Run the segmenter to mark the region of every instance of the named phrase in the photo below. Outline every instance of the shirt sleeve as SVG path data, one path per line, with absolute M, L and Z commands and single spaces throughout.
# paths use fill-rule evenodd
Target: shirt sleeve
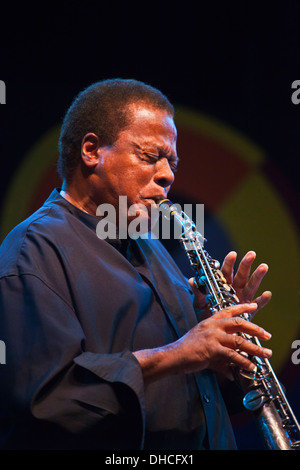
M 67 436 L 70 442 L 79 442 L 84 447 L 87 441 L 91 447 L 108 448 L 123 443 L 131 447 L 142 446 L 144 423 L 144 390 L 142 372 L 137 360 L 130 351 L 122 351 L 112 354 L 99 353 L 85 350 L 85 336 L 79 321 L 72 307 L 51 288 L 35 275 L 27 274 L 21 276 L 11 275 L 0 280 L 0 336 L 6 346 L 6 364 L 1 367 L 1 386 L 5 404 L 5 413 L 13 419 L 27 424 L 24 429 L 31 427 L 41 443 L 43 432 L 49 445 L 52 435 L 54 448 L 56 439 Z M 23 427 L 19 426 L 20 440 Z M 9 429 L 8 434 L 13 435 L 13 430 Z

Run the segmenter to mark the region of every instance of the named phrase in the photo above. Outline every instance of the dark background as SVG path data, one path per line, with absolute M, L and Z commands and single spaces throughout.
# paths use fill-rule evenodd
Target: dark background
M 245 135 L 263 149 L 288 185 L 290 201 L 295 219 L 295 228 L 299 231 L 299 199 L 300 107 L 291 102 L 291 83 L 300 78 L 300 5 L 298 1 L 283 1 L 139 2 L 65 1 L 55 5 L 51 2 L 29 4 L 23 3 L 1 5 L 0 54 L 0 79 L 6 83 L 6 105 L 0 105 L 0 155 L 1 159 L 0 202 L 4 203 L 8 187 L 24 156 L 42 134 L 60 122 L 73 97 L 84 87 L 100 79 L 118 77 L 139 79 L 161 89 L 174 104 L 192 108 L 220 120 Z M 250 422 L 238 419 L 238 440 L 242 448 L 255 448 L 260 447 Z M 300 414 L 298 395 L 300 391 L 299 382 L 289 389 L 292 404 Z M 279 272 L 277 276 L 293 276 L 293 273 Z M 299 376 L 300 365 L 292 372 Z

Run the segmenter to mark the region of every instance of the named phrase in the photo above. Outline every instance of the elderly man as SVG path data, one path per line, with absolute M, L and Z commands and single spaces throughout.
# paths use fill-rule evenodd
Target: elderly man
M 150 222 L 151 208 L 168 195 L 178 163 L 173 107 L 165 96 L 154 88 L 134 80 L 113 79 L 93 84 L 78 95 L 67 112 L 62 126 L 59 144 L 60 153 L 58 168 L 63 181 L 62 189 L 55 189 L 41 208 L 18 226 L 7 237 L 1 246 L 0 315 L 1 338 L 6 344 L 7 360 L 1 371 L 2 398 L 1 402 L 0 441 L 4 449 L 235 449 L 235 441 L 226 409 L 218 386 L 215 371 L 230 377 L 231 363 L 250 371 L 255 366 L 242 352 L 268 358 L 272 352 L 242 339 L 233 333 L 244 332 L 266 341 L 271 336 L 256 324 L 241 319 L 240 315 L 246 312 L 253 314 L 268 302 L 271 294 L 267 291 L 255 299 L 255 294 L 268 268 L 263 263 L 249 276 L 255 255 L 252 251 L 243 258 L 235 275 L 233 271 L 236 254 L 232 252 L 226 256 L 222 268 L 227 280 L 236 288 L 241 304 L 226 309 L 198 323 L 194 308 L 203 304 L 203 296 L 185 278 L 159 240 L 142 237 L 134 239 L 119 236 L 121 219 L 128 224 L 138 216 L 128 211 L 130 206 L 147 208 L 140 216 Z M 116 210 L 116 237 L 103 240 L 97 236 L 98 205 L 111 204 Z M 126 196 L 127 205 L 120 205 L 120 196 Z

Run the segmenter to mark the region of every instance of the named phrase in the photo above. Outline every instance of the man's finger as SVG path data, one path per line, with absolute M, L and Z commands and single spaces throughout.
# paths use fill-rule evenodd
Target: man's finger
M 240 317 L 235 317 L 233 318 L 228 318 L 223 320 L 224 324 L 224 330 L 228 333 L 240 333 L 247 334 L 254 337 L 254 336 L 264 341 L 271 339 L 271 334 L 265 330 L 261 327 L 251 322 Z M 233 335 L 235 339 L 236 339 L 236 335 Z M 241 336 L 239 340 L 242 341 Z
M 243 289 L 247 283 L 250 275 L 251 267 L 256 257 L 256 253 L 253 251 L 249 251 L 243 258 L 240 263 L 232 284 L 235 290 L 236 289 Z
M 257 311 L 258 307 L 258 303 L 252 302 L 254 303 L 246 303 L 234 305 L 230 307 L 228 307 L 222 310 L 215 314 L 214 315 L 215 318 L 221 318 L 232 317 L 241 315 L 245 313 L 253 314 Z
M 235 261 L 236 263 L 237 253 L 233 251 L 230 251 L 226 256 L 221 267 L 221 270 L 228 284 L 232 284 L 233 280 L 233 276 Z
M 257 303 L 258 307 L 257 311 L 261 309 L 266 305 L 267 305 L 269 301 L 270 301 L 272 297 L 272 293 L 270 291 L 266 291 L 264 292 L 253 301 Z
M 256 269 L 251 276 L 248 282 L 245 286 L 243 292 L 242 298 L 240 299 L 242 302 L 247 300 L 251 301 L 254 297 L 254 296 L 258 289 L 264 277 L 267 273 L 269 268 L 267 264 L 263 263 L 256 268 Z

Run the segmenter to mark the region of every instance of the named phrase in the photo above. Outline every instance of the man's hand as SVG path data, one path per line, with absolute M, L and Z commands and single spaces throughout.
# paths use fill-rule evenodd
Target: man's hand
M 265 291 L 259 297 L 254 298 L 259 287 L 264 277 L 268 271 L 268 267 L 267 264 L 263 263 L 258 266 L 250 276 L 250 274 L 252 265 L 256 257 L 255 252 L 249 251 L 242 259 L 235 275 L 234 274 L 234 265 L 236 261 L 237 255 L 235 252 L 230 252 L 225 258 L 221 270 L 227 281 L 234 288 L 239 299 L 240 303 L 253 302 L 257 303 L 258 306 L 257 311 L 264 307 L 270 300 L 272 296 L 271 291 Z
M 247 312 L 251 315 L 258 309 L 257 303 L 249 303 L 232 306 L 222 310 L 200 322 L 177 342 L 181 344 L 184 369 L 184 373 L 196 371 L 198 366 L 201 370 L 206 368 L 223 373 L 228 379 L 233 379 L 231 365 L 233 364 L 239 368 L 253 372 L 255 368 L 254 364 L 244 355 L 240 354 L 243 352 L 252 356 L 257 356 L 263 358 L 269 358 L 272 354 L 271 350 L 252 343 L 237 333 L 247 334 L 251 336 L 255 336 L 259 339 L 265 341 L 271 339 L 271 334 L 253 323 L 240 317 Z
M 222 265 L 221 270 L 228 284 L 232 286 L 236 292 L 238 298 L 241 303 L 255 302 L 257 305 L 257 310 L 251 314 L 252 316 L 269 302 L 272 296 L 271 291 L 264 291 L 261 295 L 254 298 L 257 291 L 264 277 L 268 271 L 268 266 L 264 263 L 260 264 L 251 275 L 251 268 L 256 256 L 255 252 L 249 251 L 242 259 L 235 275 L 234 274 L 234 267 L 237 256 L 236 252 L 232 251 L 226 256 Z M 194 278 L 190 278 L 189 282 L 195 296 L 194 306 L 196 310 L 202 310 L 202 318 L 209 315 L 208 305 L 205 302 L 205 295 L 201 294 L 195 285 Z
M 141 366 L 145 381 L 152 381 L 171 374 L 184 374 L 209 369 L 221 372 L 230 379 L 232 378 L 231 364 L 235 364 L 238 368 L 251 371 L 255 369 L 254 364 L 246 357 L 239 352 L 242 352 L 264 358 L 272 356 L 272 351 L 252 343 L 236 333 L 248 334 L 256 337 L 261 340 L 268 340 L 271 336 L 268 332 L 253 323 L 243 319 L 241 315 L 247 312 L 251 314 L 259 308 L 256 303 L 247 303 L 229 307 L 200 322 L 181 338 L 171 344 L 154 349 L 138 351 L 134 353 Z
M 231 364 L 235 365 L 241 369 L 253 371 L 255 366 L 246 355 L 268 358 L 273 354 L 271 350 L 257 345 L 245 339 L 243 335 L 255 336 L 260 340 L 266 341 L 271 338 L 271 334 L 267 332 L 262 328 L 247 320 L 240 317 L 247 312 L 251 318 L 270 301 L 272 294 L 267 290 L 253 300 L 260 285 L 268 270 L 268 266 L 264 263 L 260 264 L 251 275 L 251 268 L 256 256 L 253 251 L 249 251 L 242 260 L 235 275 L 234 270 L 237 254 L 232 251 L 224 258 L 221 270 L 228 284 L 233 286 L 239 299 L 240 303 L 224 309 L 210 316 L 209 307 L 205 302 L 205 297 L 195 285 L 194 278 L 188 279 L 195 295 L 194 306 L 196 310 L 202 310 L 202 320 L 182 337 L 173 343 L 160 348 L 138 351 L 134 353 L 142 368 L 145 381 L 155 380 L 166 375 L 195 372 L 205 369 L 210 369 L 223 373 L 227 378 L 232 379 Z M 247 355 L 240 354 L 242 352 Z
M 265 291 L 253 300 L 260 285 L 268 270 L 268 266 L 264 263 L 259 265 L 251 275 L 251 268 L 256 256 L 253 251 L 249 251 L 241 261 L 236 273 L 234 275 L 234 266 L 237 256 L 236 252 L 231 252 L 225 257 L 221 270 L 228 284 L 233 286 L 239 299 L 240 303 L 222 310 L 211 316 L 209 307 L 205 302 L 205 295 L 201 294 L 195 285 L 193 277 L 189 281 L 195 295 L 194 308 L 202 311 L 201 321 L 180 339 L 168 345 L 155 349 L 138 351 L 134 353 L 142 368 L 145 381 L 151 381 L 170 374 L 196 372 L 207 368 L 222 373 L 232 380 L 232 364 L 241 369 L 251 371 L 255 370 L 255 365 L 248 359 L 247 355 L 268 358 L 272 355 L 272 351 L 252 343 L 242 336 L 246 334 L 254 336 L 263 341 L 270 339 L 271 335 L 262 328 L 251 322 L 242 318 L 243 314 L 248 313 L 252 319 L 256 312 L 265 306 L 271 300 L 271 292 Z

